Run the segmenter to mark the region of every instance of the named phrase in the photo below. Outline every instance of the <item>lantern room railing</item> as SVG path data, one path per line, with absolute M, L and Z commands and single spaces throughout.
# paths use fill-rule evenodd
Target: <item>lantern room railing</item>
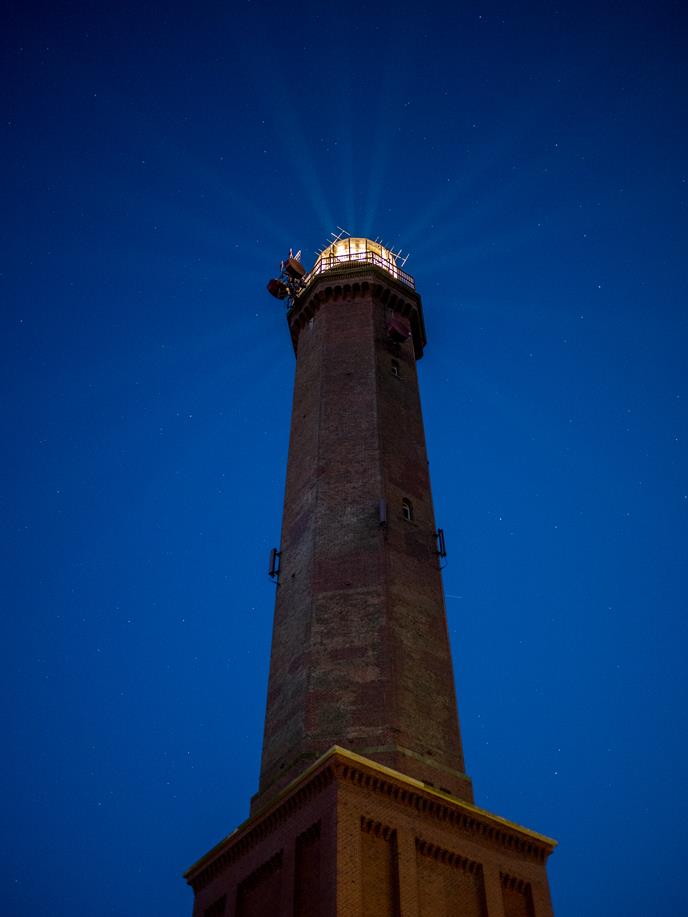
M 401 269 L 396 263 L 392 255 L 375 243 L 371 243 L 376 248 L 368 247 L 361 251 L 351 251 L 335 252 L 328 248 L 319 257 L 311 271 L 302 279 L 305 288 L 315 276 L 324 272 L 350 265 L 357 266 L 364 264 L 371 264 L 380 268 L 415 291 L 415 281 L 413 277 Z

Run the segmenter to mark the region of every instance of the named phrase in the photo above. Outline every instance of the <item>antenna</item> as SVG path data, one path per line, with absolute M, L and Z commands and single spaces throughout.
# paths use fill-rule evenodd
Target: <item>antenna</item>
M 280 277 L 270 279 L 267 285 L 268 292 L 275 298 L 279 300 L 287 300 L 288 308 L 292 307 L 295 298 L 305 284 L 306 269 L 300 260 L 302 253 L 300 249 L 294 254 L 290 247 L 288 257 L 280 262 Z
M 271 279 L 266 286 L 272 296 L 280 300 L 286 300 L 288 311 L 292 308 L 296 299 L 313 276 L 327 270 L 346 264 L 355 262 L 357 266 L 364 262 L 369 263 L 386 270 L 399 280 L 415 289 L 414 279 L 396 269 L 403 269 L 410 254 L 403 255 L 401 247 L 395 251 L 395 244 L 387 245 L 379 235 L 374 239 L 374 246 L 381 246 L 386 252 L 381 258 L 378 248 L 373 248 L 369 239 L 358 238 L 353 252 L 351 243 L 352 237 L 349 231 L 337 224 L 336 231 L 331 231 L 321 247 L 315 250 L 317 261 L 309 274 L 301 261 L 302 253 L 300 249 L 294 254 L 293 249 L 289 249 L 288 257 L 281 261 L 279 277 Z M 343 244 L 348 239 L 348 245 Z
M 351 238 L 349 231 L 340 226 L 336 226 L 337 232 L 333 231 L 329 233 L 329 236 L 325 241 L 321 248 L 316 250 L 316 253 L 319 257 L 327 249 L 346 238 Z

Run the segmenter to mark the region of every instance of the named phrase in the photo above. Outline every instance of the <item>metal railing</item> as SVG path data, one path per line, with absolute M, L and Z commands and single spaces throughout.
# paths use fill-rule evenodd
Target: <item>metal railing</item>
M 368 249 L 361 252 L 347 252 L 337 255 L 320 256 L 313 268 L 303 279 L 304 288 L 318 274 L 347 265 L 357 266 L 367 263 L 381 268 L 396 279 L 415 290 L 415 281 L 413 277 L 401 269 L 393 262 L 372 250 Z

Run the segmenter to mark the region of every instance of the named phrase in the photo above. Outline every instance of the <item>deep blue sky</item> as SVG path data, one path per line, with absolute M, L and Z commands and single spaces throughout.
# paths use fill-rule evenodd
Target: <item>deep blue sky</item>
M 2 194 L 3 563 L 4 830 L 2 913 L 190 917 L 192 899 L 180 872 L 245 817 L 257 784 L 274 590 L 266 575 L 267 552 L 279 536 L 294 361 L 282 308 L 264 289 L 290 244 L 311 255 L 336 225 L 403 245 L 424 300 L 429 343 L 420 373 L 437 516 L 451 551 L 445 578 L 467 764 L 480 805 L 560 839 L 549 870 L 557 917 L 677 915 L 686 907 L 679 825 L 686 814 L 686 550 L 688 529 L 686 204 L 688 195 L 685 14 L 682 3 L 510 4 L 143 4 L 15 4 L 3 34 Z

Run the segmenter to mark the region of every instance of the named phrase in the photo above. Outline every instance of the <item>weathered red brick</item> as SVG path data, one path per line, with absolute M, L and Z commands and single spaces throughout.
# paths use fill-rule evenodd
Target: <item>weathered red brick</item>
M 425 341 L 420 297 L 381 269 L 362 265 L 317 276 L 297 299 L 288 319 L 297 357 L 281 548 L 281 581 L 277 590 L 260 787 L 249 819 L 185 874 L 195 893 L 195 917 L 552 917 L 545 864 L 555 842 L 473 807 L 471 782 L 464 772 L 416 368 Z M 406 317 L 414 331 L 404 344 L 391 343 L 387 325 L 394 314 Z M 404 499 L 412 505 L 411 521 L 401 511 Z M 387 505 L 386 523 L 380 524 L 380 501 Z

